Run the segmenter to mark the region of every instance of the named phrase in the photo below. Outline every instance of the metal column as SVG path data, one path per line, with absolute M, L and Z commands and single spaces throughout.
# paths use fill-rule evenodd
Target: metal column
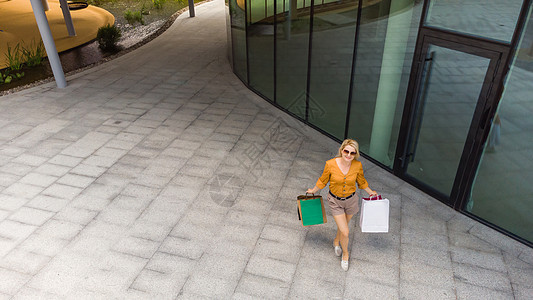
M 59 57 L 55 44 L 46 15 L 44 11 L 44 8 L 41 0 L 30 0 L 32 7 L 37 23 L 47 54 L 58 88 L 65 88 L 67 85 L 65 77 Z
M 76 34 L 73 23 L 72 19 L 68 5 L 67 0 L 59 0 L 65 22 L 69 35 L 70 36 L 76 36 Z
M 195 17 L 194 4 L 194 0 L 188 0 L 189 9 L 189 13 L 190 17 Z

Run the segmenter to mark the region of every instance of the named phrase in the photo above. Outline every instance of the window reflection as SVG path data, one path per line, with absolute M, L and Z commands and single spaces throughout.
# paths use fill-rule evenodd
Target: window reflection
M 430 26 L 443 28 L 459 32 L 487 38 L 509 42 L 512 38 L 523 2 L 523 0 L 486 0 L 482 1 L 476 0 L 431 0 L 425 25 Z
M 504 94 L 500 102 L 498 113 L 493 119 L 491 131 L 487 140 L 483 156 L 472 191 L 471 199 L 467 206 L 468 211 L 529 241 L 533 241 L 533 220 L 530 216 L 533 212 L 533 151 L 533 140 L 531 133 L 533 129 L 533 101 L 531 97 L 531 84 L 533 80 L 533 22 L 530 11 L 530 16 L 517 51 L 514 63 L 508 76 Z
M 355 63 L 354 83 L 348 136 L 356 138 L 359 142 L 361 150 L 386 165 L 392 166 L 409 77 L 422 8 L 422 3 L 417 1 L 374 1 L 368 0 L 363 2 L 363 6 L 358 41 L 357 55 Z
M 354 0 L 346 1 L 317 1 L 314 8 L 313 37 L 310 77 L 309 112 L 309 121 L 338 138 L 343 140 L 344 136 L 352 68 L 358 1 Z

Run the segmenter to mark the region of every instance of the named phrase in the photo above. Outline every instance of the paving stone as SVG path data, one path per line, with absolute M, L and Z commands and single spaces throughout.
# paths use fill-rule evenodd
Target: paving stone
M 77 157 L 87 157 L 101 147 L 111 139 L 114 135 L 103 133 L 93 132 L 89 132 L 83 137 L 79 139 L 73 144 L 61 152 L 61 154 L 66 155 Z
M 67 207 L 58 212 L 54 217 L 54 219 L 71 222 L 77 224 L 86 225 L 94 219 L 98 212 L 94 211 L 75 207 Z
M 399 299 L 399 292 L 397 287 L 371 282 L 361 279 L 357 280 L 354 280 L 347 283 L 345 288 L 344 295 L 341 299 Z
M 110 201 L 116 197 L 123 190 L 123 186 L 109 185 L 105 185 L 101 184 L 93 183 L 83 191 L 83 195 L 90 196 L 97 198 L 110 200 Z
M 2 176 L 0 178 L 0 189 L 1 191 L 1 187 L 7 187 L 16 182 L 22 177 L 20 176 L 11 174 L 3 173 L 2 172 Z
M 10 220 L 5 220 L 0 223 L 0 236 L 5 238 L 10 239 L 17 241 L 22 241 L 33 233 L 37 227 L 32 225 L 22 223 Z
M 195 260 L 199 259 L 203 255 L 205 247 L 206 241 L 191 240 L 169 236 L 165 240 L 161 245 L 159 249 L 161 252 L 175 255 Z
M 516 299 L 512 293 L 505 292 L 499 291 L 489 288 L 472 285 L 459 282 L 456 286 L 457 299 L 512 299 Z
M 357 258 L 362 260 L 394 266 L 398 265 L 400 258 L 400 250 L 399 237 L 391 235 L 367 234 L 363 234 L 359 232 L 359 228 L 354 229 L 354 235 L 351 249 L 352 253 L 357 253 Z M 332 241 L 333 237 L 330 238 Z M 329 249 L 329 242 L 328 247 Z
M 443 250 L 428 249 L 408 244 L 401 244 L 401 257 L 402 261 L 416 262 L 439 268 L 448 269 L 452 268 L 450 253 L 447 249 Z
M 136 237 L 124 237 L 117 243 L 113 246 L 113 250 L 119 252 L 139 257 L 146 258 L 151 258 L 152 256 L 159 247 L 159 243 L 154 241 L 149 240 Z
M 454 263 L 453 266 L 454 270 L 454 274 L 455 280 L 461 283 L 483 287 L 491 289 L 508 293 L 512 292 L 511 284 L 507 275 L 503 273 L 496 272 L 491 270 L 481 268 L 467 265 Z
M 36 233 L 42 236 L 50 237 L 60 239 L 66 240 L 70 240 L 76 236 L 80 232 L 83 230 L 84 226 L 79 224 L 69 222 L 61 220 L 55 220 L 50 220 L 36 231 Z
M 400 280 L 400 273 L 398 270 L 398 266 L 394 266 L 361 260 L 358 259 L 358 255 L 354 254 L 350 260 L 350 266 L 348 275 L 351 277 L 363 279 L 365 281 L 377 283 L 382 283 L 388 286 L 399 286 Z
M 105 168 L 96 166 L 83 164 L 79 164 L 79 165 L 72 169 L 70 172 L 74 174 L 90 177 L 94 177 L 94 178 L 98 177 L 103 174 L 106 170 Z
M 523 300 L 530 299 L 532 294 L 533 294 L 533 288 L 529 288 L 521 286 L 522 285 L 513 284 L 513 286 L 514 296 L 516 300 Z
M 153 208 L 151 207 L 146 208 L 138 219 L 144 222 L 149 222 L 159 224 L 167 227 L 174 226 L 180 218 L 183 212 L 179 212 L 166 210 L 160 210 L 156 207 Z
M 454 274 L 452 270 L 439 268 L 434 267 L 415 262 L 410 262 L 402 261 L 400 265 L 400 278 L 402 282 L 405 281 L 411 283 L 417 283 L 432 287 L 437 287 L 443 289 L 453 289 L 454 283 Z
M 18 246 L 19 243 L 20 242 L 13 239 L 8 238 L 0 236 L 0 257 L 2 257 L 6 255 L 12 251 Z
M 45 157 L 37 156 L 35 155 L 23 154 L 12 160 L 12 162 L 35 167 L 40 165 L 46 161 L 49 160 Z
M 106 143 L 105 146 L 106 147 L 113 149 L 131 150 L 132 149 L 137 145 L 137 142 L 130 141 L 126 141 L 115 139 L 113 139 Z
M 200 259 L 198 263 L 195 268 L 195 274 L 201 275 L 205 275 L 207 277 L 213 277 L 226 280 L 232 282 L 237 282 L 240 278 L 246 266 L 247 260 L 248 262 L 248 257 L 242 257 L 239 259 L 233 256 L 225 256 L 217 254 L 205 253 Z
M 402 243 L 410 244 L 419 247 L 423 247 L 436 250 L 447 249 L 449 245 L 448 237 L 446 235 L 432 234 L 428 232 L 421 231 L 419 232 L 401 232 L 401 239 Z
M 106 171 L 112 174 L 120 175 L 127 178 L 136 178 L 144 169 L 144 167 L 135 166 L 131 165 L 125 164 L 119 162 L 115 164 L 110 168 Z
M 454 247 L 450 249 L 452 261 L 463 264 L 467 264 L 471 265 L 504 273 L 507 271 L 507 268 L 500 253 L 488 253 L 480 251 L 476 251 L 469 249 Z
M 0 208 L 0 221 L 1 221 L 7 218 L 11 213 L 12 212 L 5 210 L 1 210 Z
M 51 164 L 46 163 L 35 169 L 35 172 L 38 173 L 50 175 L 58 177 L 60 177 L 64 175 L 69 172 L 71 168 L 70 167 L 62 166 Z
M 297 267 L 293 264 L 281 261 L 276 260 L 266 257 L 259 256 L 257 255 L 253 255 L 248 262 L 246 268 L 246 272 L 256 275 L 283 281 L 288 282 L 292 281 L 293 275 Z
M 290 284 L 286 282 L 278 280 L 255 275 L 245 272 L 242 277 L 237 286 L 235 291 L 239 293 L 250 295 L 254 296 L 255 298 L 266 299 L 283 299 L 287 297 L 289 293 Z
M 44 291 L 24 286 L 17 293 L 13 298 L 18 300 L 21 299 L 34 299 L 43 298 L 51 300 L 58 300 L 62 299 L 59 295 L 45 292 Z
M 42 192 L 43 195 L 60 198 L 67 199 L 72 199 L 76 197 L 82 190 L 81 188 L 74 187 L 57 183 L 54 183 Z
M 10 295 L 14 295 L 32 276 L 25 274 L 10 270 L 2 268 L 0 268 L 0 278 L 3 278 L 0 282 L 0 292 Z
M 187 258 L 160 252 L 156 252 L 147 264 L 145 269 L 157 272 L 163 274 L 173 274 L 179 277 L 188 277 L 195 268 L 198 262 Z M 185 281 L 182 282 L 185 283 Z
M 98 215 L 97 219 L 110 223 L 124 226 L 128 226 L 134 223 L 142 212 L 142 210 L 134 211 L 136 210 L 130 210 L 111 207 L 107 207 Z
M 108 168 L 115 164 L 117 161 L 117 159 L 109 157 L 102 156 L 96 155 L 92 155 L 82 161 L 84 165 L 100 167 L 104 168 Z
M 137 290 L 142 291 L 159 299 L 175 299 L 180 292 L 188 277 L 187 275 L 181 274 L 173 275 L 175 274 L 166 274 L 154 271 L 144 268 L 132 284 L 130 288 Z
M 52 257 L 63 251 L 69 242 L 66 240 L 50 238 L 49 236 L 45 236 L 37 234 L 33 234 L 30 236 L 19 245 L 19 249 L 32 253 L 34 253 L 49 257 Z
M 26 206 L 46 211 L 57 212 L 64 208 L 70 201 L 69 199 L 65 199 L 43 195 L 39 195 L 26 203 Z
M 30 225 L 39 226 L 43 225 L 47 220 L 51 218 L 54 214 L 53 212 L 46 211 L 29 207 L 22 207 L 19 209 L 9 217 L 9 219 L 21 223 Z
M 13 195 L 0 194 L 0 209 L 2 209 L 8 211 L 14 211 L 25 205 L 29 200 L 24 198 L 12 196 Z
M 522 247 L 522 253 L 517 257 L 521 260 L 527 263 L 532 266 L 533 266 L 533 252 L 532 248 Z
M 3 193 L 17 197 L 23 197 L 21 198 L 31 199 L 39 194 L 43 189 L 43 187 L 40 187 L 23 183 L 14 183 L 7 188 L 3 190 Z
M 501 250 L 487 242 L 482 240 L 475 236 L 467 233 L 451 231 L 448 235 L 449 237 L 450 245 L 453 246 L 465 248 L 477 251 L 480 251 L 500 254 Z
M 198 274 L 196 273 L 189 277 L 183 289 L 184 293 L 194 293 L 196 294 L 219 299 L 225 298 L 229 298 L 233 293 L 237 284 L 237 281 L 213 277 L 208 274 Z
M 58 180 L 57 179 L 57 183 L 65 185 L 70 186 L 81 188 L 85 188 L 91 184 L 95 179 L 93 177 L 89 177 L 80 175 L 72 174 L 66 174 Z
M 400 288 L 400 298 L 403 299 L 458 299 L 462 299 L 462 297 L 457 297 L 454 289 L 452 288 L 446 289 L 431 287 L 421 284 L 415 284 L 406 282 L 402 282 Z M 473 299 L 471 298 L 467 297 L 464 299 Z
M 47 256 L 26 251 L 25 250 L 15 249 L 5 256 L 0 260 L 0 268 L 3 268 L 14 271 L 24 274 L 36 274 L 51 258 Z
M 512 283 L 514 284 L 518 284 L 526 288 L 533 289 L 533 268 L 516 268 L 508 266 L 508 273 Z
M 469 232 L 469 233 L 505 251 L 513 254 L 519 256 L 524 246 L 524 245 L 519 242 L 508 237 L 478 222 Z
M 23 183 L 42 187 L 46 187 L 50 185 L 58 179 L 57 177 L 53 176 L 36 173 L 30 173 L 20 179 L 20 182 Z
M 318 280 L 315 278 L 309 278 L 304 276 L 302 277 L 296 277 L 295 283 L 291 285 L 291 289 L 288 299 L 301 299 L 303 298 L 308 299 L 343 299 L 343 281 L 335 282 L 322 278 Z
M 267 218 L 267 214 L 250 213 L 237 210 L 232 210 L 228 212 L 225 223 L 232 224 L 241 225 L 255 227 L 263 227 L 265 223 Z

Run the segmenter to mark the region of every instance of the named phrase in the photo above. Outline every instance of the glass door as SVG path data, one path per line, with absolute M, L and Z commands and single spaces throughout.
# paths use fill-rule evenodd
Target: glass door
M 502 55 L 500 51 L 491 50 L 486 47 L 463 43 L 458 38 L 450 38 L 443 34 L 439 36 L 422 33 L 419 44 L 410 84 L 403 126 L 404 146 L 398 150 L 395 168 L 399 175 L 412 182 L 418 183 L 448 204 L 453 205 L 452 195 L 457 192 L 466 167 L 475 156 L 472 152 L 478 136 L 485 130 L 479 127 L 486 122 L 492 100 L 489 99 Z

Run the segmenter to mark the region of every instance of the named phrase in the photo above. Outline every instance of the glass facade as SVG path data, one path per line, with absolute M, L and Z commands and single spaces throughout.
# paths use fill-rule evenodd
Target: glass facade
M 485 37 L 506 42 L 510 42 L 513 35 L 523 2 L 522 0 L 486 0 L 482 1 L 476 0 L 430 0 L 428 15 L 426 19 L 425 25 L 442 28 L 476 36 Z
M 531 88 L 533 80 L 533 18 L 530 10 L 527 24 L 521 38 L 498 110 L 492 121 L 492 127 L 486 143 L 483 156 L 467 208 L 469 212 L 522 237 L 533 242 L 533 222 L 531 216 L 533 212 L 533 151 L 533 139 L 531 134 L 533 130 L 533 100 L 531 96 Z
M 232 53 L 234 72 L 253 90 L 282 109 L 338 141 L 349 137 L 357 140 L 364 155 L 405 180 L 426 191 L 448 205 L 493 225 L 530 246 L 533 241 L 533 221 L 527 216 L 533 212 L 532 190 L 529 182 L 533 172 L 528 163 L 533 155 L 533 141 L 529 137 L 533 110 L 526 86 L 533 81 L 533 24 L 530 20 L 531 0 L 488 1 L 424 0 L 230 0 Z
M 412 61 L 422 9 L 422 4 L 411 1 L 380 1 L 376 4 L 370 5 L 376 1 L 365 0 L 363 4 L 359 29 L 357 53 L 355 63 L 353 88 L 348 135 L 357 139 L 359 143 L 361 151 L 369 154 L 374 158 L 385 165 L 392 167 L 393 159 L 395 154 L 402 112 L 407 89 Z

